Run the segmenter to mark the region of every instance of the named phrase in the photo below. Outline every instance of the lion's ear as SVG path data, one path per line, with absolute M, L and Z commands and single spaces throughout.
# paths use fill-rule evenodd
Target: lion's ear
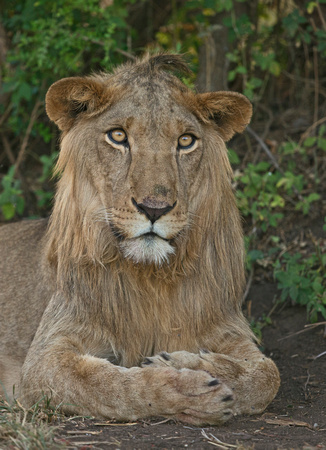
M 217 124 L 220 134 L 224 141 L 227 141 L 231 139 L 235 133 L 241 133 L 249 123 L 252 115 L 252 106 L 249 100 L 244 95 L 234 92 L 220 91 L 218 92 L 212 92 L 197 95 L 199 106 L 206 119 L 212 120 Z
M 66 131 L 70 129 L 78 115 L 85 112 L 90 113 L 101 110 L 108 100 L 105 85 L 97 79 L 91 78 L 72 77 L 62 79 L 54 83 L 49 89 L 46 96 L 46 111 L 50 119 L 55 122 L 62 131 Z

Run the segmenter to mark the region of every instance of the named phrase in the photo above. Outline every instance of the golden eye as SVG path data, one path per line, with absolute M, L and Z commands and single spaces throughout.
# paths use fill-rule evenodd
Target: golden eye
M 181 149 L 187 149 L 192 147 L 196 141 L 196 139 L 193 135 L 189 134 L 185 134 L 181 136 L 180 136 L 178 140 L 178 148 Z
M 114 130 L 110 130 L 107 134 L 108 138 L 114 143 L 119 144 L 124 144 L 124 145 L 128 144 L 128 141 L 126 132 L 122 129 L 112 129 Z

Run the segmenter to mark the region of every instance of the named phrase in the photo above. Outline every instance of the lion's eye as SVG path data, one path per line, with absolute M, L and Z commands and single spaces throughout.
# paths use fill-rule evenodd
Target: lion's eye
M 114 143 L 116 144 L 120 144 L 127 145 L 128 143 L 127 135 L 125 131 L 122 129 L 112 129 L 114 130 L 110 130 L 107 134 L 108 138 Z
M 188 149 L 192 147 L 195 143 L 196 142 L 196 138 L 191 134 L 185 134 L 181 136 L 180 136 L 178 140 L 178 148 L 181 149 Z

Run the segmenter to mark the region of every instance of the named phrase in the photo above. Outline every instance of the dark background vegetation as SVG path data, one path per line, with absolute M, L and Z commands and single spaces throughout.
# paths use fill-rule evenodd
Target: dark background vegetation
M 269 410 L 281 414 L 280 418 L 262 418 L 255 424 L 248 418 L 225 431 L 225 440 L 249 439 L 261 449 L 274 448 L 275 429 L 264 432 L 265 426 L 290 425 L 309 428 L 307 434 L 297 432 L 288 438 L 291 449 L 295 438 L 301 444 L 313 438 L 320 443 L 323 420 L 325 430 L 325 359 L 321 334 L 311 334 L 309 339 L 279 342 L 279 336 L 302 329 L 305 322 L 314 322 L 313 329 L 326 323 L 326 242 L 325 238 L 326 130 L 326 1 L 286 0 L 54 0 L 0 0 L 0 224 L 20 219 L 47 216 L 51 210 L 55 181 L 51 177 L 59 147 L 59 132 L 46 116 L 44 108 L 45 93 L 53 82 L 64 77 L 105 70 L 143 54 L 163 51 L 184 53 L 195 75 L 183 80 L 198 91 L 233 90 L 245 93 L 253 103 L 254 113 L 251 125 L 243 135 L 235 137 L 228 145 L 230 158 L 235 174 L 234 184 L 244 224 L 247 258 L 248 283 L 244 296 L 246 313 L 258 338 L 263 331 L 271 355 L 278 360 L 282 378 L 281 391 Z M 0 408 L 4 418 L 0 423 L 0 440 L 11 448 L 55 448 L 53 443 L 47 447 L 48 429 L 32 422 L 37 416 L 51 421 L 58 413 L 52 409 L 25 411 L 18 404 L 11 406 L 5 403 Z M 195 432 L 161 424 L 149 433 L 155 446 L 162 439 L 158 430 L 170 439 L 179 433 L 184 440 L 164 442 L 165 448 L 188 445 Z M 143 437 L 146 424 L 138 425 L 134 435 L 130 432 L 131 448 L 150 448 L 133 441 L 137 433 Z M 89 431 L 94 424 L 72 422 L 74 428 L 66 433 Z M 304 358 L 310 358 L 315 346 L 319 359 L 308 370 Z M 197 435 L 193 448 L 204 448 Z M 297 405 L 293 412 L 295 420 L 289 419 L 289 409 Z M 256 441 L 258 430 L 263 444 L 260 448 Z M 31 426 L 27 429 L 26 417 L 32 418 Z

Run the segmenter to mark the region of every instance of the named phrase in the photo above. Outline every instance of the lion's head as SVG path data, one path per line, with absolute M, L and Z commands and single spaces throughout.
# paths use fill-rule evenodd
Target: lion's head
M 231 92 L 216 92 L 197 94 L 185 86 L 170 70 L 182 72 L 187 68 L 181 57 L 174 55 L 159 55 L 120 67 L 113 73 L 63 79 L 52 85 L 47 94 L 46 107 L 49 116 L 63 132 L 62 148 L 58 163 L 58 171 L 62 172 L 52 222 L 51 246 L 60 265 L 60 252 L 83 261 L 103 264 L 121 258 L 132 264 L 163 267 L 167 261 L 171 267 L 185 267 L 204 254 L 202 249 L 211 238 L 219 248 L 214 250 L 210 258 L 232 259 L 230 270 L 236 270 L 235 258 L 242 259 L 242 249 L 240 225 L 231 185 L 231 171 L 224 142 L 229 140 L 235 133 L 243 131 L 250 120 L 252 112 L 251 104 L 243 95 Z M 240 254 L 232 257 L 231 252 Z

